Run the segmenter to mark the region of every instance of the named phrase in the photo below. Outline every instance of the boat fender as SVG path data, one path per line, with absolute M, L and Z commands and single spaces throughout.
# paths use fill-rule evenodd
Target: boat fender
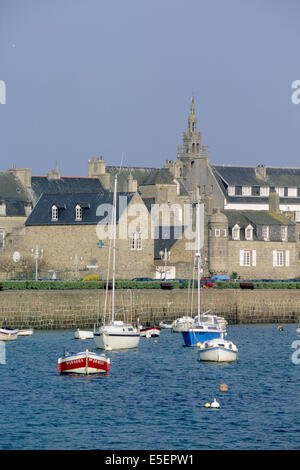
M 201 346 L 201 342 L 197 342 L 196 345 L 196 346 L 200 347 Z

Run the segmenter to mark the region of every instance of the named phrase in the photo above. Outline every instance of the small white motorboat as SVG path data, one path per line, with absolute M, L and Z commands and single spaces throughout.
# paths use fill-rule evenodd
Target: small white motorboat
M 143 337 L 158 337 L 160 334 L 161 328 L 159 327 L 154 326 L 152 327 L 146 327 L 141 329 L 140 332 L 140 336 Z
M 194 320 L 192 317 L 188 316 L 184 316 L 182 317 L 177 319 L 173 322 L 172 329 L 173 332 L 177 332 L 179 333 L 183 331 L 187 330 L 193 325 L 194 321 Z
M 300 338 L 300 320 L 296 329 L 296 333 Z
M 88 339 L 92 339 L 94 338 L 94 334 L 93 331 L 84 330 L 80 330 L 79 328 L 75 331 L 74 336 L 75 339 L 80 339 L 84 340 Z
M 238 350 L 236 346 L 232 341 L 226 340 L 222 338 L 213 338 L 215 339 L 208 340 L 201 344 L 199 348 L 199 361 L 225 362 L 232 362 L 237 360 Z
M 63 356 L 58 359 L 58 370 L 60 374 L 82 374 L 86 375 L 95 374 L 106 373 L 110 371 L 110 358 L 106 357 L 105 354 L 97 354 L 93 352 L 87 351 L 76 353 L 64 353 Z
M 6 327 L 2 327 L 1 329 L 0 327 L 0 341 L 7 341 L 16 340 L 18 337 L 18 329 L 10 328 Z
M 174 322 L 172 321 L 161 321 L 160 323 L 159 321 L 159 326 L 164 329 L 172 329 L 173 325 Z
M 25 329 L 19 329 L 18 332 L 18 336 L 31 336 L 34 332 L 33 328 L 27 328 Z

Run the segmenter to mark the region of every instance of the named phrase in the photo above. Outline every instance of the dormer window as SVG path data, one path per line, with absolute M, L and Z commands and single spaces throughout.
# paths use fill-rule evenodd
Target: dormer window
M 263 226 L 262 227 L 262 237 L 264 241 L 268 241 L 269 239 L 269 226 L 265 225 Z
M 52 208 L 52 221 L 57 221 L 58 219 L 58 209 L 56 205 L 53 205 Z
M 245 196 L 251 196 L 251 186 L 243 186 L 242 189 L 242 195 Z
M 234 196 L 235 194 L 235 187 L 233 186 L 228 186 L 228 195 L 230 196 Z
M 281 240 L 283 241 L 287 241 L 288 236 L 286 235 L 288 235 L 287 232 L 288 227 L 286 226 L 281 226 Z
M 250 225 L 248 225 L 245 229 L 245 239 L 248 240 L 253 240 L 253 227 Z
M 261 197 L 265 196 L 265 197 L 269 196 L 269 190 L 270 188 L 266 186 L 262 186 L 264 187 L 260 187 L 260 196 L 263 196 Z
M 239 225 L 236 224 L 232 229 L 232 236 L 233 240 L 240 240 L 240 229 Z
M 275 187 L 275 191 L 277 192 L 280 197 L 284 197 L 284 187 Z
M 82 219 L 82 209 L 80 205 L 78 203 L 75 208 L 75 220 L 77 221 L 81 221 Z

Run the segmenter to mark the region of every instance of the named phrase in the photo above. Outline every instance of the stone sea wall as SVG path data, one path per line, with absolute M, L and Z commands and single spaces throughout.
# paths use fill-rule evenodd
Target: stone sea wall
M 71 290 L 67 291 L 57 290 L 41 291 L 28 290 L 24 291 L 0 291 L 0 326 L 5 319 L 10 327 L 32 327 L 38 329 L 59 329 L 92 328 L 103 316 L 106 304 L 110 310 L 110 292 L 106 298 L 104 290 Z M 281 323 L 296 323 L 300 317 L 300 291 L 290 290 L 255 290 L 251 291 L 206 289 L 201 294 L 201 312 L 210 309 L 214 313 L 225 317 L 230 324 Z M 187 289 L 183 289 L 167 291 L 166 290 L 116 290 L 115 303 L 115 310 L 122 309 L 116 313 L 116 319 L 127 318 L 134 321 L 138 318 L 142 324 L 147 325 L 157 323 L 162 320 L 172 320 L 183 315 L 197 315 L 197 291 L 193 295 L 193 299 Z

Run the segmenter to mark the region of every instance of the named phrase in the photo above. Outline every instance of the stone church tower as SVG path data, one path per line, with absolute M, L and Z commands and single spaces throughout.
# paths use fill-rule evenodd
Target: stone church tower
M 194 98 L 192 98 L 190 109 L 190 113 L 188 117 L 187 130 L 183 132 L 183 140 L 182 145 L 178 145 L 177 162 L 169 161 L 163 166 L 172 172 L 175 178 L 178 178 L 195 201 L 200 197 L 212 196 L 212 208 L 223 207 L 223 196 L 210 165 L 209 157 L 207 153 L 207 146 L 202 145 L 202 133 L 197 130 L 197 118 L 195 110 L 195 105 Z

